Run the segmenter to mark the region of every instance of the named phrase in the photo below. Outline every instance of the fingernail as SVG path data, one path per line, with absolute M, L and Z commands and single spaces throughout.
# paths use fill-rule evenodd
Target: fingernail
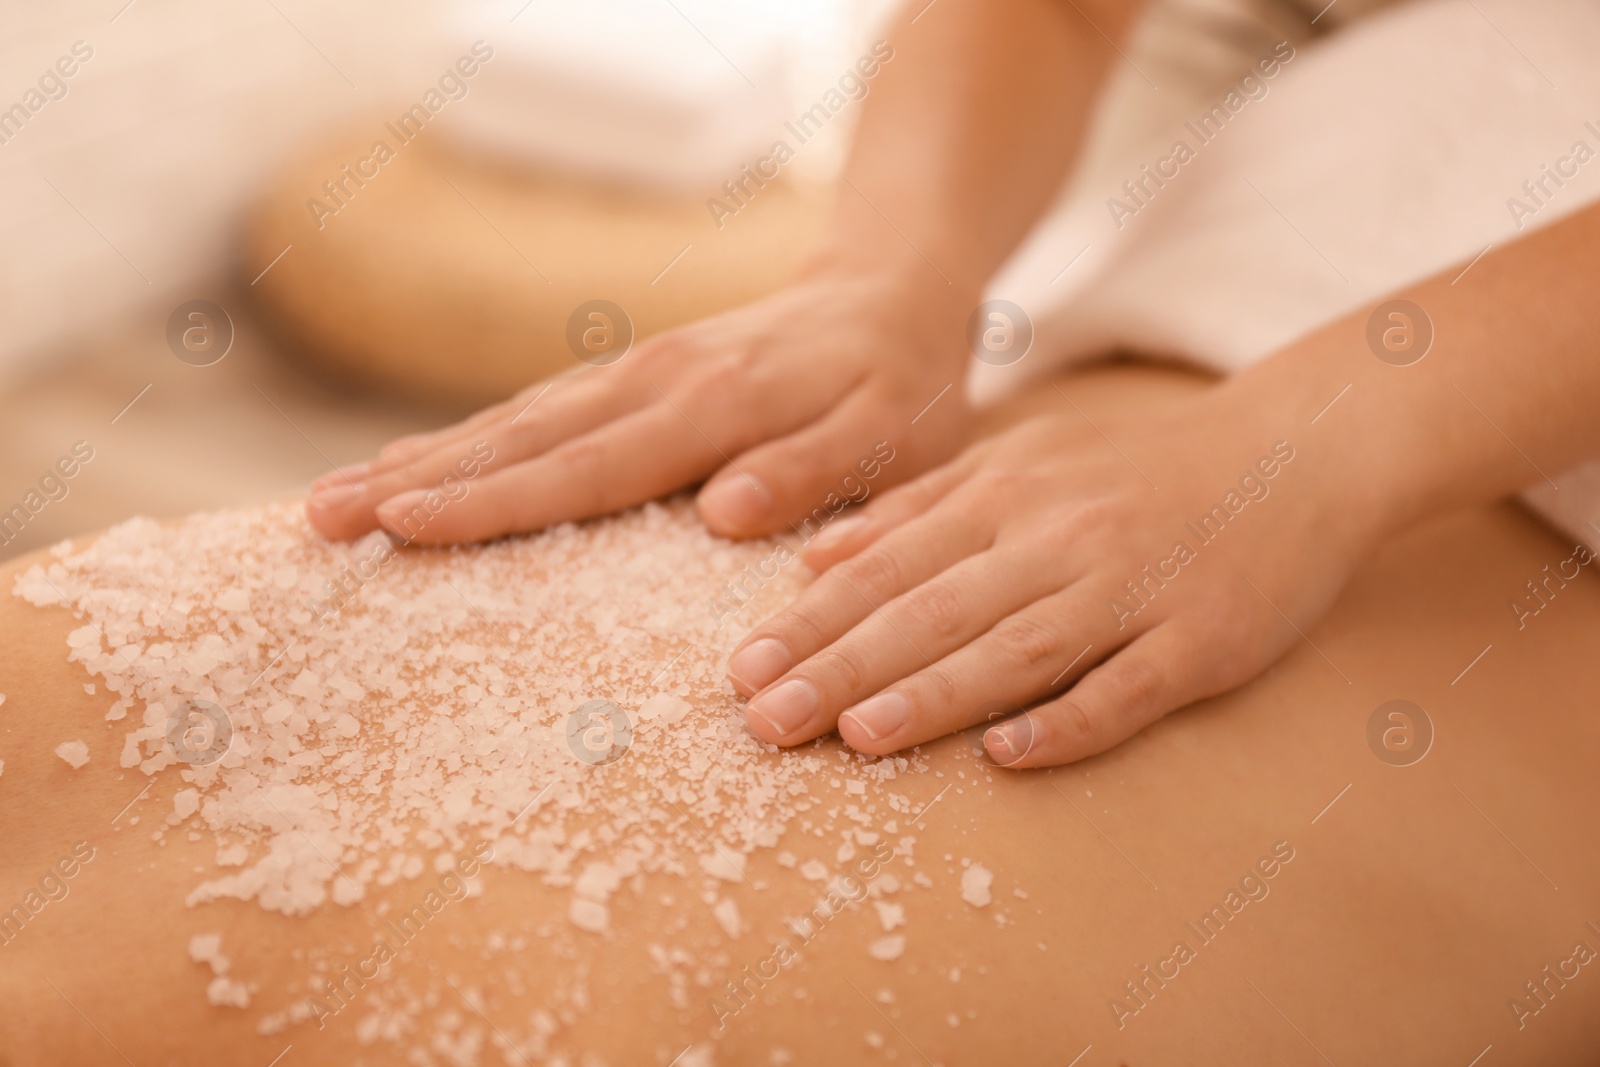
M 993 728 L 984 734 L 985 745 L 991 757 L 1001 766 L 1010 766 L 1020 761 L 1031 749 L 1033 741 L 1033 721 L 1025 714 L 1007 723 Z
M 314 491 L 308 502 L 310 507 L 320 510 L 329 509 L 347 504 L 363 493 L 366 487 L 363 483 L 352 484 L 342 483 Z
M 897 692 L 888 692 L 879 694 L 848 709 L 841 718 L 850 718 L 874 741 L 878 741 L 899 729 L 909 720 L 909 703 L 905 696 Z
M 729 678 L 747 694 L 755 693 L 786 673 L 794 664 L 793 657 L 783 642 L 777 638 L 767 637 L 754 642 L 738 650 L 729 660 L 727 671 Z
M 362 462 L 353 465 L 337 468 L 322 475 L 311 483 L 313 494 L 325 488 L 341 484 L 362 482 L 373 468 L 371 462 Z
M 378 454 L 382 458 L 387 458 L 413 450 L 417 445 L 426 439 L 429 435 L 425 433 L 418 433 L 397 438 L 381 447 Z
M 819 694 L 811 683 L 803 679 L 794 679 L 776 687 L 748 705 L 747 714 L 761 719 L 771 726 L 774 733 L 781 737 L 795 732 L 811 718 L 819 704 Z
M 386 524 L 394 523 L 407 512 L 422 505 L 427 495 L 426 490 L 411 490 L 393 496 L 380 503 L 375 510 L 377 517 Z
M 737 474 L 725 478 L 709 487 L 700 494 L 699 505 L 701 512 L 724 524 L 739 528 L 747 528 L 758 523 L 771 512 L 774 497 L 760 480 L 749 475 Z
M 868 522 L 867 517 L 858 515 L 834 522 L 827 526 L 812 540 L 808 548 L 814 550 L 827 550 L 841 544 L 849 537 L 863 528 Z

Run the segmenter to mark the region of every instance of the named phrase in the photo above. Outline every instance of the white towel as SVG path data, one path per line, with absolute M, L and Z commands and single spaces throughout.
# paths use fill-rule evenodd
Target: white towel
M 1127 127 L 1160 130 L 1093 155 L 1084 173 L 996 279 L 989 294 L 1019 303 L 1034 319 L 1035 345 L 1027 358 L 1008 368 L 975 363 L 969 386 L 977 400 L 997 396 L 1040 372 L 1118 348 L 1182 359 L 1224 373 L 1240 368 L 1369 301 L 1548 224 L 1600 198 L 1600 157 L 1535 201 L 1524 188 L 1584 143 L 1600 155 L 1600 9 L 1588 0 L 1543 0 L 1536 4 L 1489 0 L 1424 0 L 1370 15 L 1324 41 L 1294 43 L 1295 56 L 1205 145 L 1181 124 L 1221 101 L 1226 89 L 1163 62 L 1141 34 L 1109 92 L 1101 116 L 1147 116 Z M 1600 461 L 1529 489 L 1525 500 L 1556 526 L 1600 550 Z M 1132 205 L 1121 186 L 1169 152 L 1178 136 L 1197 146 L 1194 157 L 1118 226 L 1106 201 L 1115 196 Z M 1512 197 L 1536 210 L 1512 212 Z M 1240 71 L 1257 57 L 1241 54 Z

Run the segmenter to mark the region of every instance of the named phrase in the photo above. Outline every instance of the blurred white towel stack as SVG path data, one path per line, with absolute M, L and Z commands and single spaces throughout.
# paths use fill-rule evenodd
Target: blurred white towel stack
M 1266 37 L 1233 36 L 1242 46 L 1231 78 L 1211 63 L 1202 82 L 1158 32 L 1141 35 L 1119 73 L 1102 115 L 1119 117 L 1118 129 L 1102 130 L 1085 173 L 995 281 L 990 294 L 1014 300 L 1035 319 L 1034 353 L 1010 368 L 976 364 L 970 387 L 980 397 L 995 395 L 1048 368 L 1121 348 L 1186 360 L 1225 373 L 1249 365 L 1313 329 L 1410 282 L 1455 267 L 1600 199 L 1600 162 L 1574 163 L 1600 154 L 1600 8 L 1590 0 L 1419 0 L 1374 13 L 1321 42 L 1295 41 L 1296 53 L 1216 135 L 1202 144 L 1183 122 L 1205 113 L 1270 46 Z M 1600 550 L 1600 467 L 1600 461 L 1572 471 L 1531 472 L 1527 503 L 1564 531 Z M 1141 203 L 1129 199 L 1122 184 L 1169 153 L 1178 137 L 1189 141 L 1195 156 Z M 1160 8 L 1261 8 L 1260 0 L 1161 0 Z M 1542 177 L 1549 166 L 1562 168 L 1561 186 Z M 1111 197 L 1138 210 L 1112 216 Z M 1545 192 L 1530 197 L 1524 182 L 1543 180 Z M 1117 136 L 1127 128 L 1147 131 L 1140 139 Z

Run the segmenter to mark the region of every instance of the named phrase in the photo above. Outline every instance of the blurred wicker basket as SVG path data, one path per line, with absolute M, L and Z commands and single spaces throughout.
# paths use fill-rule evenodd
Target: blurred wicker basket
M 759 297 L 780 286 L 796 269 L 824 218 L 829 198 L 825 190 L 772 180 L 719 228 L 705 200 L 596 185 L 529 172 L 439 148 L 424 131 L 381 165 L 370 157 L 376 121 L 286 166 L 245 219 L 239 268 L 266 326 L 316 367 L 361 386 L 457 407 L 483 404 L 573 365 L 566 341 L 567 320 L 580 303 L 608 299 L 627 310 L 639 338 Z

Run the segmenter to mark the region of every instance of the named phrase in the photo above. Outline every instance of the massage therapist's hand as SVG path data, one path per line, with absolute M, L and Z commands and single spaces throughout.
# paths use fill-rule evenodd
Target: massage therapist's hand
M 860 752 L 886 754 L 1045 702 L 987 731 L 984 745 L 998 764 L 1019 767 L 1054 766 L 1106 750 L 1173 709 L 1242 684 L 1264 669 L 1325 611 L 1377 531 L 1330 476 L 1327 457 L 1311 458 L 1246 414 L 1232 414 L 1203 399 L 1163 420 L 1102 427 L 1117 450 L 1079 415 L 1045 417 L 979 443 L 950 463 L 880 497 L 813 540 L 805 559 L 822 573 L 791 607 L 758 626 L 729 660 L 730 681 L 746 696 L 749 728 L 764 741 L 791 746 L 834 730 Z
M 613 512 L 709 479 L 698 495 L 699 512 L 714 533 L 743 538 L 781 530 L 816 507 L 885 437 L 893 438 L 897 461 L 884 474 L 898 481 L 949 459 L 963 443 L 968 414 L 959 384 L 965 365 L 964 320 L 976 300 L 955 299 L 936 277 L 937 291 L 887 270 L 819 271 L 759 302 L 659 335 L 609 366 L 583 366 L 447 429 L 393 442 L 374 461 L 319 478 L 308 504 L 309 521 L 325 536 L 355 538 L 381 525 L 411 542 L 438 543 L 477 541 Z M 439 507 L 441 483 L 454 492 Z M 436 507 L 417 510 L 430 491 Z

